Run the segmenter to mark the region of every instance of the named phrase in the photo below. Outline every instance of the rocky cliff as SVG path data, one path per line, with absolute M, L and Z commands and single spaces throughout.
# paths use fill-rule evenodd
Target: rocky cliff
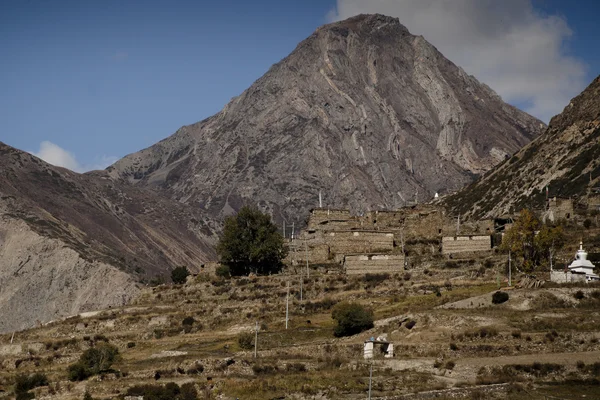
M 81 175 L 65 169 L 51 166 L 31 155 L 0 143 L 0 332 L 29 327 L 37 321 L 43 322 L 82 311 L 123 304 L 137 292 L 137 284 L 158 275 L 167 275 L 172 268 L 183 264 L 197 270 L 203 262 L 214 258 L 214 226 L 199 213 L 175 202 L 157 197 L 150 191 L 113 182 L 103 170 Z
M 230 214 L 246 203 L 256 204 L 273 215 L 276 221 L 303 222 L 310 208 L 318 206 L 319 191 L 323 193 L 324 206 L 349 208 L 356 212 L 382 208 L 391 209 L 431 199 L 435 193 L 458 189 L 520 149 L 539 133 L 543 126 L 540 121 L 503 102 L 494 92 L 448 60 L 422 37 L 413 35 L 396 19 L 379 15 L 361 15 L 348 20 L 321 27 L 218 114 L 198 123 L 183 127 L 171 136 L 151 147 L 123 158 L 107 169 L 112 178 L 160 190 L 179 202 L 199 207 L 215 217 Z
M 599 76 L 557 116 L 552 119 L 546 131 L 504 163 L 486 174 L 483 178 L 459 192 L 442 200 L 454 213 L 476 218 L 495 216 L 518 212 L 524 208 L 538 209 L 543 207 L 547 195 L 551 197 L 576 198 L 583 203 L 592 198 L 598 198 L 600 194 L 600 79 Z

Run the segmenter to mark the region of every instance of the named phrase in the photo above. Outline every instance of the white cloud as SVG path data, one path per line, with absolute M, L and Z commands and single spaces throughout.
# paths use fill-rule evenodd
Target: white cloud
M 84 172 L 92 170 L 104 169 L 115 162 L 119 158 L 111 156 L 106 156 L 96 157 L 93 163 L 85 164 L 81 164 L 76 158 L 74 154 L 49 141 L 44 141 L 40 143 L 39 151 L 30 153 L 50 164 L 66 168 L 76 172 Z
M 533 7 L 530 0 L 337 0 L 337 9 L 328 14 L 331 20 L 343 19 L 362 13 L 379 13 L 395 17 L 414 34 L 422 35 L 449 59 L 494 89 L 507 102 L 523 106 L 526 111 L 547 122 L 549 118 L 558 113 L 586 86 L 586 63 L 568 54 L 565 50 L 566 42 L 573 33 L 562 17 L 543 14 Z

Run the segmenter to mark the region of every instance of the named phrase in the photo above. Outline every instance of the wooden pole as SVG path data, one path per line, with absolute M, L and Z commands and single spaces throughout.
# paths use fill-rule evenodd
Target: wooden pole
M 257 348 L 258 330 L 258 321 L 256 321 L 255 330 L 255 335 L 254 358 L 257 358 Z
M 286 331 L 288 329 L 289 311 L 289 293 L 290 285 L 288 280 L 287 286 L 286 305 L 286 314 L 285 327 Z

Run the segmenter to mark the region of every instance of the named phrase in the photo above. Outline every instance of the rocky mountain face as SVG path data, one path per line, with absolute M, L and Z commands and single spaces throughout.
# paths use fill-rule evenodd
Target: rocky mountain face
M 562 113 L 552 119 L 548 128 L 545 132 L 509 159 L 488 173 L 480 180 L 442 201 L 455 213 L 477 218 L 503 215 L 517 212 L 523 208 L 541 208 L 545 202 L 547 189 L 549 197 L 578 198 L 581 202 L 600 195 L 600 78 L 598 76 L 580 95 L 574 98 Z
M 272 214 L 276 221 L 303 222 L 308 210 L 318 206 L 318 195 L 322 192 L 325 207 L 348 207 L 356 212 L 378 209 L 391 209 L 431 199 L 435 193 L 458 189 L 520 149 L 539 133 L 544 126 L 540 121 L 503 102 L 497 94 L 448 60 L 422 37 L 413 35 L 396 19 L 379 15 L 361 15 L 345 21 L 321 27 L 218 114 L 198 123 L 183 127 L 171 136 L 149 148 L 125 157 L 107 169 L 111 177 L 164 192 L 168 197 L 204 210 L 216 218 L 232 213 L 244 204 L 255 204 Z
M 166 275 L 174 266 L 185 265 L 197 270 L 204 261 L 214 259 L 214 226 L 200 214 L 179 203 L 157 197 L 151 191 L 116 182 L 103 170 L 81 175 L 65 169 L 52 166 L 27 153 L 15 149 L 0 142 L 0 332 L 29 327 L 37 321 L 43 322 L 82 311 L 123 304 L 136 294 L 138 283 L 157 275 Z

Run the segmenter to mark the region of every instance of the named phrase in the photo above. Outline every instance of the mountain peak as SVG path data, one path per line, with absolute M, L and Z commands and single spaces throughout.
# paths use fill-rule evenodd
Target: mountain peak
M 109 171 L 114 178 L 162 190 L 178 201 L 202 207 L 211 215 L 221 217 L 232 213 L 247 203 L 257 204 L 279 221 L 302 223 L 309 210 L 317 205 L 320 190 L 328 207 L 349 208 L 357 212 L 378 209 L 391 209 L 431 199 L 434 194 L 458 189 L 523 146 L 539 133 L 541 122 L 505 103 L 485 86 L 466 74 L 422 38 L 411 35 L 398 19 L 376 14 L 358 16 L 323 26 L 214 117 L 184 128 L 156 145 L 118 161 Z
M 339 33 L 345 36 L 351 31 L 358 34 L 371 34 L 375 31 L 384 28 L 392 28 L 404 34 L 410 34 L 407 28 L 401 24 L 399 18 L 396 18 L 380 14 L 361 14 L 344 20 L 335 22 L 323 26 L 317 29 L 317 32 L 325 30 Z

